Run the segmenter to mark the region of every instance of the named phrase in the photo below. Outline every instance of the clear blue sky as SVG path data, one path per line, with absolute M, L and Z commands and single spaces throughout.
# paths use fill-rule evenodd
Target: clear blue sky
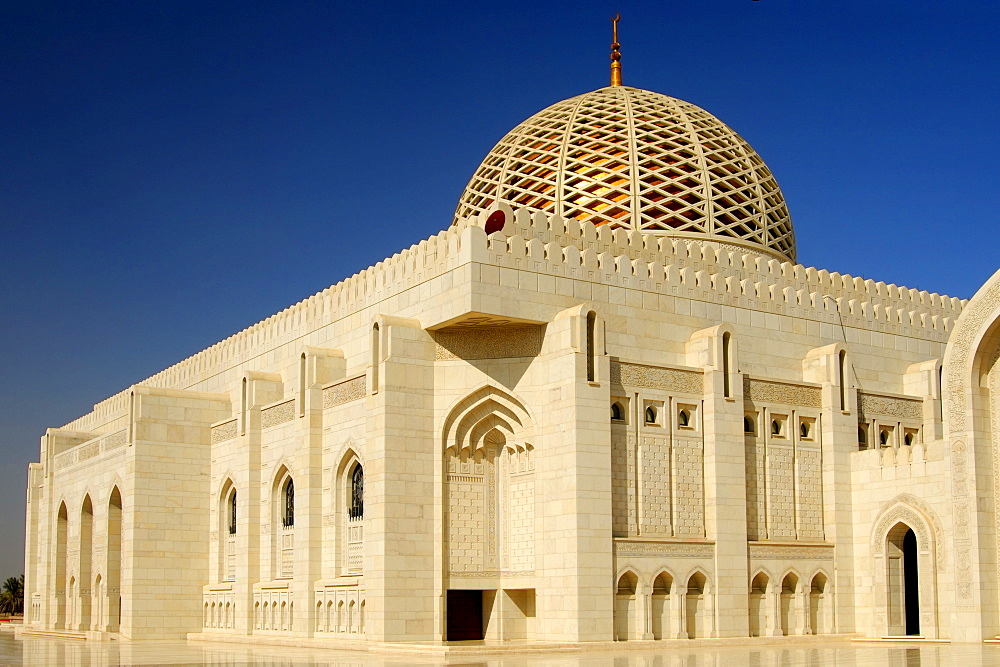
M 967 298 L 1000 266 L 997 226 L 999 206 L 1000 6 L 995 2 L 737 0 L 541 3 L 242 2 L 9 2 L 0 7 L 0 458 L 0 579 L 21 572 L 25 465 L 38 457 L 38 436 L 89 411 L 94 403 L 447 226 L 467 180 L 491 146 L 518 122 L 551 103 L 607 84 L 610 14 L 620 10 L 624 82 L 695 102 L 734 127 L 766 160 L 784 191 L 793 218 L 801 263 Z

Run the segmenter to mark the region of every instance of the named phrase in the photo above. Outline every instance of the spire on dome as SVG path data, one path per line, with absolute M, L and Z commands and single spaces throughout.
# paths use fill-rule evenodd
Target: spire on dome
M 613 41 L 611 46 L 612 50 L 611 57 L 611 86 L 622 86 L 621 65 L 621 55 L 619 50 L 620 46 L 618 41 L 617 26 L 620 19 L 620 14 L 616 12 L 616 16 L 611 19 L 613 26 Z

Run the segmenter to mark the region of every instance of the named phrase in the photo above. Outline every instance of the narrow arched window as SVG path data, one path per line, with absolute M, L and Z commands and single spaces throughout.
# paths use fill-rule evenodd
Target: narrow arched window
M 596 313 L 592 311 L 587 314 L 586 327 L 586 345 L 587 367 L 587 380 L 591 382 L 595 381 L 595 335 Z
M 372 394 L 378 393 L 379 387 L 379 364 L 381 359 L 380 346 L 380 333 L 379 324 L 375 323 L 372 328 L 371 341 L 371 354 Z
M 771 431 L 772 435 L 776 435 L 776 436 L 781 434 L 781 423 L 777 420 L 772 420 L 771 425 Z
M 302 417 L 305 415 L 306 379 L 306 371 L 307 367 L 306 354 L 302 353 L 300 357 L 299 372 L 299 416 Z
M 237 495 L 235 489 L 231 495 L 229 505 L 229 520 L 228 531 L 230 535 L 235 535 L 237 531 Z
M 723 334 L 722 341 L 723 380 L 724 398 L 731 398 L 731 385 L 730 381 L 731 363 L 731 334 L 727 332 Z
M 846 411 L 847 407 L 846 365 L 846 351 L 842 349 L 839 353 L 838 374 L 838 378 L 840 386 L 840 407 L 841 411 Z
M 754 422 L 752 418 L 748 416 L 744 416 L 744 432 L 748 434 L 755 434 Z
M 867 449 L 868 445 L 867 440 L 867 424 L 860 424 L 858 428 L 858 441 L 859 449 L 862 450 Z
M 289 527 L 294 525 L 294 485 L 293 481 L 290 477 L 285 487 L 284 498 L 285 502 L 283 518 L 283 526 Z
M 678 425 L 681 427 L 688 427 L 690 424 L 690 413 L 686 410 L 680 410 L 678 414 Z
M 248 395 L 247 378 L 244 377 L 242 381 L 241 406 L 240 421 L 241 435 L 245 435 L 247 430 L 248 406 Z
M 362 465 L 357 465 L 354 469 L 351 478 L 351 505 L 349 511 L 350 518 L 355 519 L 359 519 L 363 518 L 364 502 L 364 475 Z
M 800 437 L 805 438 L 809 438 L 810 433 L 810 429 L 809 424 L 805 422 L 800 422 Z
M 616 402 L 612 404 L 611 409 L 611 419 L 614 421 L 624 421 L 624 415 L 623 410 L 621 404 Z
M 655 407 L 650 406 L 645 409 L 645 423 L 650 424 L 656 424 L 657 415 Z
M 879 435 L 879 441 L 880 445 L 885 446 L 889 443 L 889 431 L 885 429 L 881 429 Z

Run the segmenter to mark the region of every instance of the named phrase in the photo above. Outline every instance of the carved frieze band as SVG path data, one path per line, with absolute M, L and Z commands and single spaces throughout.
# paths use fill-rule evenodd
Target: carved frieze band
M 532 576 L 535 574 L 534 570 L 509 571 L 505 570 L 481 570 L 479 571 L 449 571 L 450 575 L 456 577 L 482 578 L 503 577 Z
M 832 546 L 782 546 L 762 544 L 749 544 L 749 554 L 751 559 L 796 559 L 819 560 L 831 560 L 835 554 Z
M 615 547 L 617 556 L 655 556 L 675 558 L 709 558 L 714 557 L 715 550 L 713 544 L 691 543 L 636 542 L 632 541 L 616 540 Z
M 816 408 L 821 408 L 821 388 L 773 381 L 755 379 L 744 376 L 744 398 L 753 402 L 782 404 Z
M 237 421 L 234 419 L 216 426 L 211 429 L 211 443 L 215 444 L 227 441 L 233 439 L 237 436 Z
M 862 415 L 882 415 L 911 420 L 921 420 L 923 416 L 922 399 L 909 399 L 866 393 L 858 391 L 859 411 Z
M 701 373 L 693 371 L 621 362 L 612 362 L 610 369 L 611 383 L 634 387 L 642 387 L 694 394 L 703 394 L 703 377 Z
M 323 391 L 323 409 L 337 406 L 355 400 L 362 398 L 365 394 L 366 380 L 364 374 L 355 378 L 344 381 L 326 388 Z
M 61 470 L 81 462 L 95 458 L 104 452 L 121 447 L 126 443 L 126 430 L 123 429 L 109 435 L 86 442 L 68 451 L 62 453 L 55 457 L 53 466 L 56 471 Z
M 444 330 L 431 333 L 436 343 L 436 360 L 473 359 L 491 359 L 529 357 L 537 356 L 541 352 L 544 326 L 533 326 L 489 327 L 459 330 Z
M 295 415 L 295 409 L 294 400 L 290 400 L 262 410 L 261 415 L 261 425 L 263 429 L 293 420 Z
M 103 441 L 103 448 L 105 451 L 118 448 L 124 446 L 126 443 L 126 430 L 122 430 L 108 436 Z

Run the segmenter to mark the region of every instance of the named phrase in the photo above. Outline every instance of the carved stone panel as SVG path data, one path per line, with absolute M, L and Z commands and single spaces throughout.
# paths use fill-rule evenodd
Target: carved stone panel
M 772 403 L 817 408 L 822 407 L 820 388 L 781 382 L 754 379 L 744 375 L 744 399 L 756 403 Z
M 859 411 L 861 415 L 881 415 L 910 420 L 923 420 L 923 407 L 921 399 L 909 399 L 866 393 L 858 391 Z
M 692 394 L 703 394 L 703 374 L 695 371 L 620 362 L 612 362 L 610 370 L 611 382 L 631 387 L 643 387 Z
M 323 398 L 323 409 L 334 407 L 355 400 L 362 398 L 365 394 L 366 380 L 364 375 L 358 377 L 340 382 L 324 389 L 322 394 Z
M 436 360 L 471 359 L 491 359 L 533 357 L 539 354 L 542 346 L 544 330 L 544 326 L 513 326 L 511 327 L 487 327 L 472 329 L 436 331 L 431 334 L 436 343 Z

